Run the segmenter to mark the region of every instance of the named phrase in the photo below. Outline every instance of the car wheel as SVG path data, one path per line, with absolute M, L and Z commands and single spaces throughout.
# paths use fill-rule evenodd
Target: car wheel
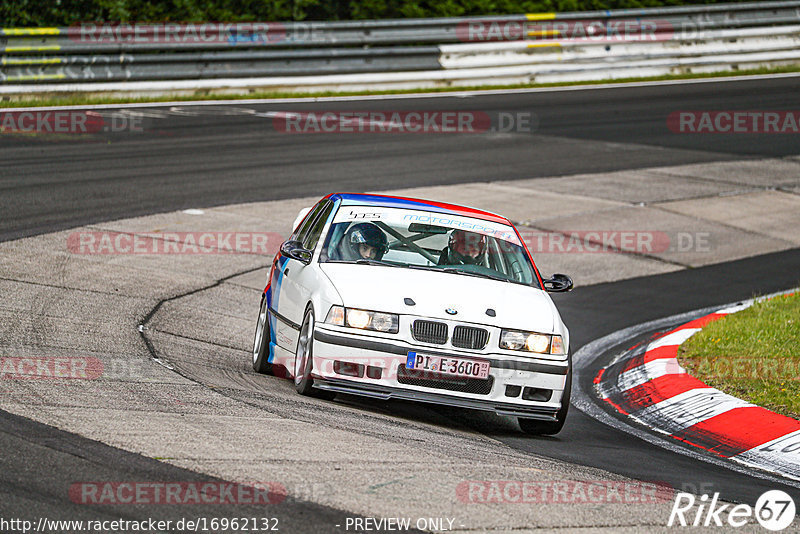
M 299 334 L 294 364 L 294 382 L 297 392 L 302 395 L 328 399 L 332 399 L 335 394 L 328 391 L 313 388 L 314 381 L 311 375 L 313 367 L 313 351 L 314 313 L 311 307 L 306 312 Z
M 252 353 L 253 359 L 253 368 L 257 373 L 266 374 L 273 374 L 272 365 L 268 362 L 269 354 L 269 344 L 271 335 L 268 317 L 266 296 L 262 294 L 261 304 L 256 329 Z
M 546 421 L 524 418 L 518 418 L 519 425 L 523 432 L 533 435 L 554 435 L 560 432 L 564 425 L 567 415 L 569 409 L 571 392 L 572 374 L 571 369 L 567 376 L 561 407 L 556 415 L 557 421 Z

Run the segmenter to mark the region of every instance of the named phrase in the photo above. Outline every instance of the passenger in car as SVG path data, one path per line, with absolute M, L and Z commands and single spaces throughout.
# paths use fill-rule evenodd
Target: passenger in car
M 454 229 L 449 237 L 448 244 L 441 252 L 438 261 L 438 265 L 485 265 L 487 252 L 487 238 L 485 235 L 458 229 Z

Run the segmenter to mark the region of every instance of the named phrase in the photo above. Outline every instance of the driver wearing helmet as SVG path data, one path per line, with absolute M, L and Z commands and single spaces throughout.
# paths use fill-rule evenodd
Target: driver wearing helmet
M 484 235 L 457 229 L 450 234 L 449 239 L 448 246 L 443 249 L 440 255 L 438 265 L 463 265 L 467 264 L 478 265 L 485 265 L 487 250 L 487 237 Z
M 342 259 L 353 261 L 361 259 L 366 259 L 379 261 L 388 251 L 388 241 L 384 233 L 373 223 L 366 222 L 353 225 L 345 233 L 339 246 Z

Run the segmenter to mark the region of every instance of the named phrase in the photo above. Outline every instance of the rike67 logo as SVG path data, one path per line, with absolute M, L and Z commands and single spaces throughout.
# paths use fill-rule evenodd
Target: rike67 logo
M 709 502 L 709 495 L 705 494 L 699 498 L 689 493 L 678 493 L 668 520 L 667 526 L 696 527 L 742 527 L 750 523 L 753 518 L 763 527 L 771 531 L 780 531 L 786 529 L 794 520 L 796 512 L 795 503 L 791 496 L 780 490 L 770 490 L 761 495 L 753 508 L 747 504 L 720 504 L 719 499 L 720 493 L 714 493 Z

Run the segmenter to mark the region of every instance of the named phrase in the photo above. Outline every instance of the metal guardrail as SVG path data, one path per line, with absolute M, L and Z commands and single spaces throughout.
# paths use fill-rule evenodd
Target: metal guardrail
M 606 45 L 609 64 L 629 56 L 616 54 L 620 44 L 629 41 L 640 46 L 657 46 L 666 41 L 684 43 L 694 40 L 707 43 L 715 31 L 800 26 L 800 1 L 777 1 L 592 12 L 550 13 L 489 17 L 330 22 L 211 24 L 86 24 L 65 28 L 0 28 L 0 85 L 52 83 L 205 79 L 408 72 L 463 68 L 444 56 L 449 46 L 475 44 L 474 54 L 480 52 L 479 42 L 527 43 L 537 47 Z M 499 65 L 520 64 L 519 57 L 509 63 L 498 57 Z M 620 40 L 619 27 L 633 32 Z M 536 61 L 532 54 L 527 63 Z
M 0 54 L 27 54 L 32 52 L 93 53 L 176 50 L 203 50 L 258 47 L 303 47 L 456 43 L 465 41 L 459 30 L 465 30 L 470 23 L 485 24 L 489 23 L 532 25 L 555 21 L 648 19 L 676 29 L 688 27 L 696 30 L 796 23 L 800 22 L 800 1 L 778 1 L 729 4 L 702 5 L 628 10 L 550 13 L 487 17 L 377 20 L 371 21 L 204 24 L 107 24 L 87 23 L 65 28 L 0 28 Z M 206 30 L 213 35 L 206 39 L 192 36 Z M 498 40 L 508 40 L 501 35 Z
M 262 76 L 266 74 L 276 76 L 417 70 L 440 69 L 438 47 L 424 46 L 420 47 L 398 47 L 369 49 L 269 50 L 246 50 L 231 52 L 166 53 L 160 54 L 132 54 L 53 57 L 40 59 L 35 57 L 15 58 L 11 61 L 4 59 L 0 80 L 7 82 L 145 80 L 160 80 Z

